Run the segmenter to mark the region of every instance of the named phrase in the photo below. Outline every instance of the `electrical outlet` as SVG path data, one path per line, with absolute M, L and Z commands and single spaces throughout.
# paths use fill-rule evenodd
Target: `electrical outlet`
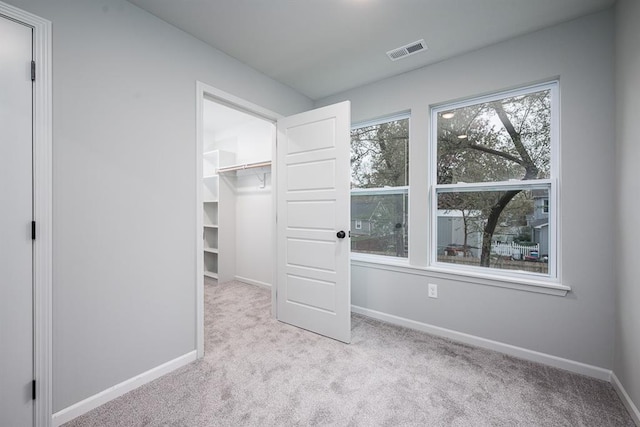
M 438 298 L 438 291 L 437 284 L 428 283 L 428 297 L 431 298 Z

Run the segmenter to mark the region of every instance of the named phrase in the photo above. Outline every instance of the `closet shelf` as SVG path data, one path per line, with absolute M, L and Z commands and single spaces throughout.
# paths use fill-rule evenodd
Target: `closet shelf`
M 217 248 L 204 248 L 204 252 L 216 254 L 220 253 L 219 252 Z
M 224 173 L 233 172 L 241 170 L 257 168 L 266 167 L 270 167 L 272 163 L 271 161 L 263 161 L 261 162 L 256 162 L 243 164 L 233 165 L 228 166 L 217 169 L 217 173 Z
M 214 272 L 206 271 L 204 272 L 204 276 L 215 279 L 218 279 L 218 274 Z
M 218 228 L 218 225 L 208 224 L 204 224 L 203 227 L 206 228 Z

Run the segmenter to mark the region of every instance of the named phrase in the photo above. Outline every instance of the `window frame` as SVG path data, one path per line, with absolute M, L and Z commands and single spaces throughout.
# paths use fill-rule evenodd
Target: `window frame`
M 406 193 L 407 201 L 407 218 L 405 227 L 407 227 L 407 247 L 410 247 L 411 233 L 410 220 L 411 190 L 409 173 L 406 177 L 408 185 L 392 187 L 356 188 L 350 188 L 350 203 L 353 194 L 362 195 L 385 195 Z M 411 133 L 411 110 L 404 111 L 387 115 L 374 119 L 351 123 L 350 131 L 364 127 L 377 125 L 394 121 L 404 120 L 408 120 L 407 164 L 411 164 L 411 153 L 410 149 Z M 405 257 L 399 257 L 390 255 L 372 254 L 352 251 L 350 241 L 350 252 L 352 260 L 360 260 L 373 263 L 385 264 L 390 262 L 394 264 L 405 265 L 409 265 L 410 254 L 408 249 Z
M 511 90 L 504 90 L 487 95 L 468 98 L 464 100 L 444 103 L 432 106 L 430 110 L 429 120 L 430 130 L 429 134 L 428 187 L 429 222 L 428 263 L 429 267 L 448 272 L 482 277 L 493 276 L 500 279 L 509 278 L 526 281 L 545 283 L 560 284 L 560 239 L 559 224 L 560 212 L 559 183 L 560 154 L 559 113 L 559 80 L 554 80 Z M 523 95 L 549 89 L 551 98 L 550 131 L 550 177 L 545 179 L 449 184 L 437 184 L 437 136 L 438 132 L 437 121 L 438 114 L 446 111 Z M 438 194 L 449 192 L 506 190 L 504 189 L 548 189 L 549 209 L 549 250 L 548 273 L 544 274 L 477 266 L 470 266 L 441 262 L 437 259 L 437 208 Z

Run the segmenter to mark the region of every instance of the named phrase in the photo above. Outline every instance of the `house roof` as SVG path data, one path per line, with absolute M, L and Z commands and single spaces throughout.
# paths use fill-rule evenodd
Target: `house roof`
M 548 222 L 549 222 L 548 218 L 540 218 L 542 219 L 538 219 L 529 221 L 528 225 L 531 227 L 538 229 L 548 226 Z
M 379 204 L 379 201 L 366 202 L 358 201 L 351 200 L 351 215 L 352 219 L 363 220 L 370 220 Z
M 535 199 L 544 199 L 549 198 L 549 194 L 548 190 L 544 189 L 533 189 L 535 190 L 531 190 L 531 196 Z

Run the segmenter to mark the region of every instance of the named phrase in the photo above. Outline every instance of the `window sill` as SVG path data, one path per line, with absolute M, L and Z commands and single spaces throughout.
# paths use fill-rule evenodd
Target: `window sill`
M 351 253 L 351 266 L 364 267 L 424 276 L 484 285 L 559 296 L 564 296 L 571 291 L 570 287 L 556 282 L 490 274 L 486 274 L 474 272 L 459 271 L 438 266 L 423 267 L 410 265 L 407 259 L 397 259 L 393 257 L 367 255 Z

